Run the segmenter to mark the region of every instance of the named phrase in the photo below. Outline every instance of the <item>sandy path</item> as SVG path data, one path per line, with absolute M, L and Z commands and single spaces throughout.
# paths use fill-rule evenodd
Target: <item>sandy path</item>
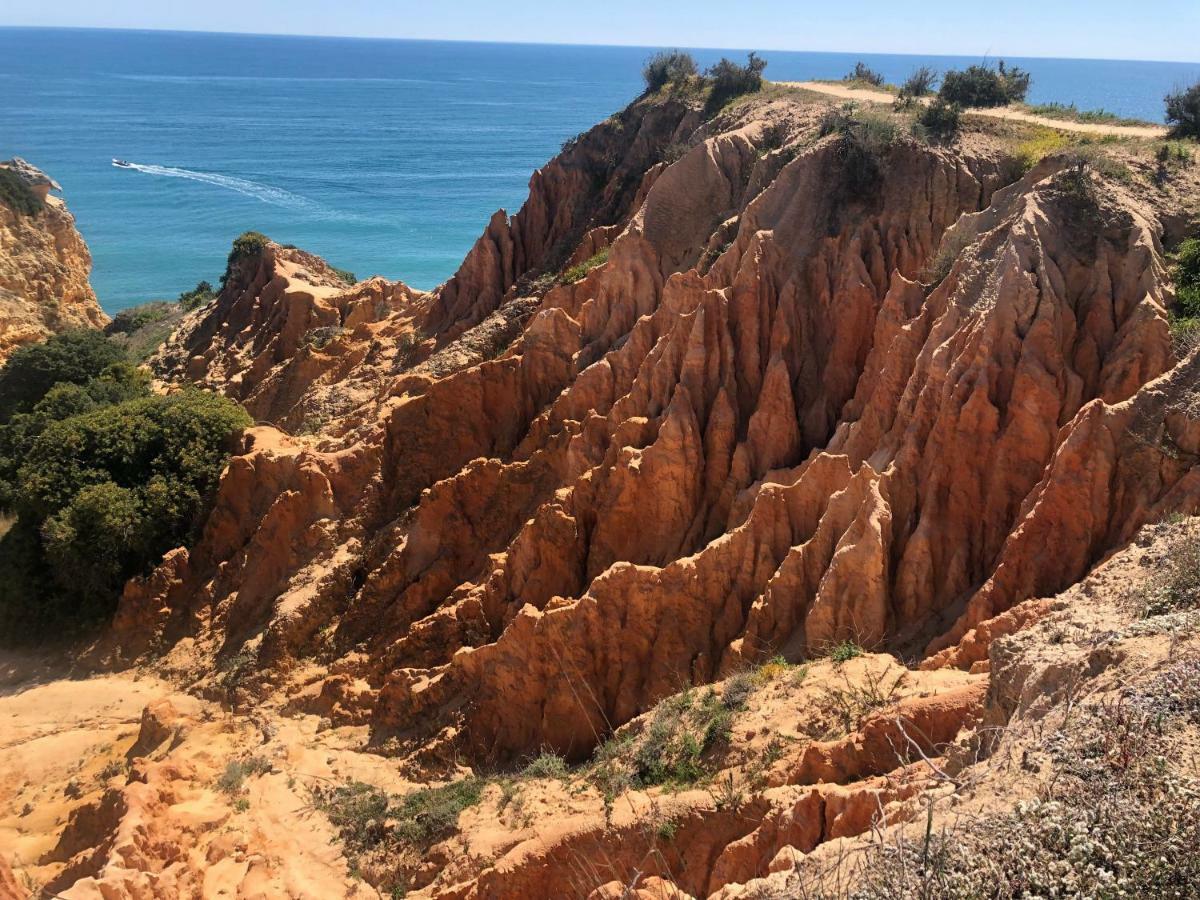
M 990 108 L 992 109 L 972 108 L 966 112 L 971 115 L 1025 122 L 1070 132 L 1154 139 L 1162 139 L 1168 137 L 1168 131 L 1165 127 L 1145 126 L 1125 126 L 1067 121 L 1034 115 L 1011 107 Z M 799 88 L 847 100 L 872 103 L 894 103 L 895 96 L 883 91 L 875 91 L 828 83 L 807 81 L 803 82 L 775 82 L 783 86 Z

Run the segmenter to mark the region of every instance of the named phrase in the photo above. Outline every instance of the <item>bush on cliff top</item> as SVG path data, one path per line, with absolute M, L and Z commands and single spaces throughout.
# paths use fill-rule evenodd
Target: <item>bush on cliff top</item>
M 31 402 L 29 394 L 0 424 L 0 508 L 18 518 L 12 529 L 0 539 L 0 639 L 16 641 L 66 635 L 86 628 L 111 615 L 125 580 L 154 566 L 164 553 L 194 537 L 235 438 L 251 422 L 240 406 L 215 395 L 192 390 L 167 397 L 150 396 L 147 376 L 120 358 L 86 381 L 79 375 L 97 365 L 93 354 L 82 368 L 58 368 L 65 376 Z M 12 360 L 0 372 L 0 386 L 13 377 L 14 360 L 18 371 L 29 371 L 29 359 L 61 363 L 60 347 Z M 44 375 L 46 365 L 33 370 Z
M 853 83 L 861 83 L 876 87 L 882 87 L 885 83 L 885 79 L 883 75 L 872 69 L 860 60 L 855 66 L 843 79 L 843 81 Z
M 1193 239 L 1183 241 L 1174 255 L 1175 266 L 1173 272 L 1177 298 L 1181 314 L 1188 318 L 1200 317 L 1200 239 Z
M 18 174 L 7 168 L 0 168 L 0 202 L 8 206 L 21 215 L 31 216 L 41 212 L 44 207 L 44 203 Z
M 678 50 L 665 50 L 652 55 L 644 64 L 643 73 L 647 93 L 653 93 L 670 84 L 675 85 L 684 83 L 698 74 L 698 67 L 690 53 Z
M 1031 85 L 1031 75 L 1016 67 L 1008 67 L 1002 59 L 995 68 L 982 65 L 969 66 L 965 71 L 952 70 L 945 73 L 939 94 L 947 103 L 956 103 L 964 107 L 997 107 L 1024 100 Z
M 1173 127 L 1173 136 L 1178 137 L 1187 137 L 1200 139 L 1200 81 L 1188 88 L 1173 92 L 1165 98 L 1167 120 Z
M 753 52 L 749 52 L 746 65 L 739 65 L 724 57 L 704 73 L 711 83 L 711 91 L 707 107 L 710 112 L 717 110 L 736 97 L 759 91 L 763 83 L 763 74 L 768 62 Z

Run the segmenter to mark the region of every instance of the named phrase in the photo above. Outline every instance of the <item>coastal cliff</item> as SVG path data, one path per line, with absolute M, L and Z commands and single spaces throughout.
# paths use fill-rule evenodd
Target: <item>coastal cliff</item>
M 0 164 L 0 267 L 0 361 L 19 346 L 40 340 L 51 334 L 78 328 L 101 328 L 108 322 L 90 285 L 91 255 L 63 201 L 49 192 L 60 188 L 52 179 L 22 159 L 16 158 Z
M 22 834 L 30 867 L 61 897 L 346 896 L 651 898 L 837 896 L 839 885 L 914 874 L 879 862 L 905 857 L 905 828 L 949 822 L 954 808 L 1002 820 L 1011 798 L 1035 795 L 1077 760 L 1032 738 L 1043 723 L 1069 719 L 1080 694 L 1114 703 L 1130 684 L 1156 704 L 1200 637 L 1136 610 L 1168 578 L 1200 508 L 1199 356 L 1175 326 L 1169 247 L 1195 227 L 1200 180 L 1192 167 L 1161 174 L 1147 145 L 1046 145 L 1027 125 L 971 122 L 952 143 L 923 138 L 905 112 L 863 115 L 801 90 L 769 89 L 712 110 L 698 97 L 669 90 L 647 96 L 581 136 L 531 179 L 529 199 L 515 216 L 496 213 L 452 280 L 428 293 L 379 278 L 349 285 L 318 257 L 256 237 L 235 245 L 219 296 L 191 314 L 148 364 L 163 391 L 200 386 L 239 401 L 257 422 L 225 470 L 199 539 L 127 585 L 114 620 L 86 658 L 110 673 L 88 684 L 122 726 L 95 726 L 122 771 L 88 763 L 88 787 L 51 803 Z M 154 674 L 131 699 L 120 693 L 132 666 Z M 924 896 L 912 880 L 865 896 Z M 1193 710 L 1170 740 L 1195 740 Z M 30 780 L 14 804 L 42 797 Z

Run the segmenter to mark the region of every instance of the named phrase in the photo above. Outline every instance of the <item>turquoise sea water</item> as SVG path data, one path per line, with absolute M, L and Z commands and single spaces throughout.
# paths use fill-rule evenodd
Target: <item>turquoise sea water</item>
M 0 28 L 0 158 L 22 155 L 60 181 L 94 256 L 93 284 L 108 312 L 151 299 L 172 298 L 201 279 L 217 280 L 232 238 L 250 228 L 310 250 L 361 276 L 378 273 L 428 289 L 450 275 L 496 208 L 518 209 L 531 172 L 554 154 L 563 141 L 623 106 L 639 92 L 644 48 L 492 44 L 120 31 Z M 1033 59 L 1014 61 L 1035 75 L 1031 102 L 1060 101 L 1158 121 L 1166 91 L 1200 78 L 1200 64 Z M 768 77 L 779 80 L 841 77 L 859 58 L 898 81 L 918 64 L 960 68 L 976 58 L 768 52 Z M 695 51 L 701 65 L 713 62 L 723 51 Z M 137 163 L 134 170 L 113 168 L 113 157 Z

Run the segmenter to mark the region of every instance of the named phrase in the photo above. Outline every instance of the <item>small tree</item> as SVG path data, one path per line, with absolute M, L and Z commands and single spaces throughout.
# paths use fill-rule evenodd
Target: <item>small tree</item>
M 699 72 L 696 63 L 690 53 L 678 50 L 664 50 L 653 55 L 644 63 L 643 74 L 647 93 L 654 93 L 669 84 L 682 84 Z
M 1175 91 L 1165 97 L 1167 121 L 1173 126 L 1173 135 L 1177 137 L 1188 137 L 1200 139 L 1200 81 L 1188 88 Z
M 854 68 L 843 80 L 850 82 L 863 82 L 878 87 L 882 86 L 885 82 L 884 76 L 872 69 L 863 62 L 859 60 Z

